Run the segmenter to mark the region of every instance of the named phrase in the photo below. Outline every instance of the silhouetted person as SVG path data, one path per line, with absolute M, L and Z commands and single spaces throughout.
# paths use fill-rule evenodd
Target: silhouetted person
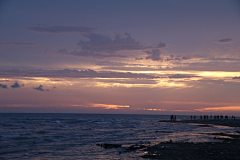
M 191 116 L 191 121 L 192 119 L 192 114 Z
M 202 119 L 202 114 L 200 117 L 201 121 Z

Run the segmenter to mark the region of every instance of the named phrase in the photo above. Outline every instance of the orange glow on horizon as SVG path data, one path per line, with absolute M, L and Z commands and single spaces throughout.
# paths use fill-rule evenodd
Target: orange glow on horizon
M 239 112 L 240 110 L 240 106 L 225 106 L 223 107 L 216 107 L 208 108 L 198 109 L 194 109 L 194 110 L 202 112 L 222 112 L 225 111 L 223 112 L 230 111 L 235 111 Z
M 129 108 L 129 106 L 127 105 L 120 105 L 106 104 L 92 104 L 92 107 L 98 107 L 106 109 L 118 109 Z

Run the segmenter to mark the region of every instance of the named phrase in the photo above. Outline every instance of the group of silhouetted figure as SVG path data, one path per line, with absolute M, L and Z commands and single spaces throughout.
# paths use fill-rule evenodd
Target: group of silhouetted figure
M 171 121 L 176 121 L 176 115 L 171 115 L 170 117 Z
M 223 120 L 225 118 L 226 121 L 228 118 L 228 116 L 227 115 L 223 116 L 223 115 L 218 116 L 220 115 L 216 115 L 212 116 L 211 114 L 208 118 L 208 115 L 203 115 L 205 116 L 200 115 L 200 120 L 204 120 L 204 121 L 209 119 L 212 120 Z M 191 114 L 191 120 L 195 119 L 194 120 L 196 119 L 196 116 L 192 116 Z M 232 116 L 232 119 L 235 119 L 235 116 Z

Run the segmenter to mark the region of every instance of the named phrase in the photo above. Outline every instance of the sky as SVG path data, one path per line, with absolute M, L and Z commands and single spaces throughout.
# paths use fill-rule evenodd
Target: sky
M 171 114 L 182 115 L 230 115 L 240 116 L 240 2 L 236 0 L 210 0 L 206 1 L 200 0 L 106 0 L 43 0 L 39 1 L 35 0 L 0 0 L 0 113 L 90 113 L 113 114 L 148 114 L 167 115 Z

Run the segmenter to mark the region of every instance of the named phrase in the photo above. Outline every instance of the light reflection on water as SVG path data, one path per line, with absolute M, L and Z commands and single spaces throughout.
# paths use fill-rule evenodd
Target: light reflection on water
M 0 158 L 5 159 L 74 159 L 139 159 L 139 155 L 144 153 L 139 150 L 132 152 L 124 152 L 124 148 L 137 143 L 139 144 L 152 145 L 161 142 L 165 142 L 170 140 L 180 142 L 196 142 L 219 141 L 213 139 L 214 135 L 207 135 L 207 133 L 216 133 L 220 132 L 227 133 L 232 133 L 240 129 L 225 126 L 199 127 L 198 124 L 174 123 L 159 123 L 158 120 L 163 119 L 168 119 L 170 116 L 152 115 L 111 115 L 89 114 L 0 114 Z M 97 143 L 107 143 L 122 144 L 122 148 L 104 149 L 95 145 Z M 188 119 L 188 116 L 177 116 L 181 119 Z

